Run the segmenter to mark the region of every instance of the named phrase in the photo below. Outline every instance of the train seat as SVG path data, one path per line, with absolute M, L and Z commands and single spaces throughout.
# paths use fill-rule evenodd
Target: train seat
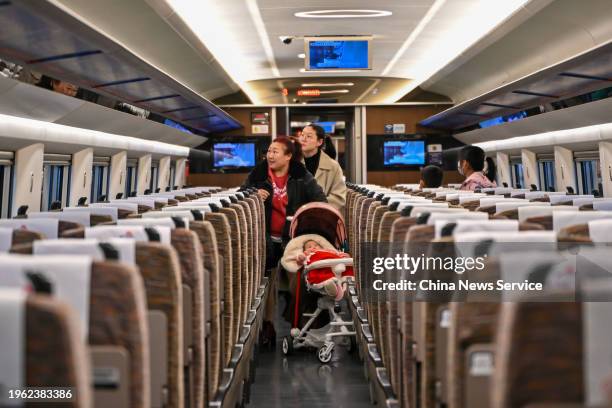
M 544 205 L 542 206 L 534 206 L 518 207 L 518 218 L 519 222 L 528 222 L 538 224 L 545 228 L 547 230 L 553 230 L 553 219 L 552 214 L 559 211 L 579 211 L 579 208 L 571 206 L 556 206 Z
M 223 366 L 225 367 L 229 365 L 233 346 L 236 342 L 235 328 L 238 324 L 237 317 L 234 313 L 233 302 L 234 304 L 233 281 L 233 277 L 234 273 L 232 259 L 232 237 L 230 231 L 230 224 L 225 214 L 213 211 L 204 213 L 204 220 L 210 223 L 213 227 L 217 244 L 220 278 L 222 277 L 222 291 L 224 299 L 223 316 L 222 327 L 223 325 Z
M 48 239 L 57 239 L 59 235 L 60 221 L 59 219 L 52 219 L 48 218 L 42 219 L 18 218 L 20 219 L 0 219 L 0 227 L 11 228 L 14 230 L 25 230 L 39 233 Z
M 26 387 L 72 387 L 75 395 L 71 402 L 65 405 L 72 407 L 89 407 L 92 403 L 90 388 L 90 368 L 85 345 L 79 331 L 77 319 L 74 313 L 66 303 L 52 297 L 32 293 L 28 294 L 19 289 L 0 288 L 0 314 L 4 330 L 0 331 L 0 341 L 3 346 L 0 352 L 3 363 L 3 368 L 0 374 L 0 381 L 9 389 L 19 389 Z M 0 399 L 0 405 L 8 405 L 14 403 L 4 395 Z
M 88 206 L 88 208 L 104 207 L 117 208 L 117 218 L 120 219 L 126 218 L 131 215 L 139 213 L 139 208 L 137 203 L 128 202 L 127 200 L 113 200 L 106 203 L 93 203 Z
M 66 213 L 73 212 L 84 212 L 90 214 L 90 225 L 86 226 L 94 226 L 99 224 L 116 222 L 119 217 L 118 210 L 120 210 L 116 207 L 105 207 L 91 206 L 84 207 L 65 207 L 62 211 Z
M 148 309 L 148 322 L 151 335 L 150 351 L 151 361 L 151 402 L 155 407 L 165 403 L 171 406 L 179 406 L 184 400 L 183 357 L 183 312 L 181 267 L 176 250 L 171 245 L 171 227 L 145 227 L 141 225 L 123 225 L 121 226 L 101 226 L 86 228 L 84 232 L 77 231 L 69 232 L 69 236 L 104 239 L 130 237 L 136 240 L 136 260 L 145 284 Z
M 148 333 L 145 321 L 146 306 L 143 283 L 137 269 L 124 263 L 106 262 L 102 256 L 96 262 L 91 256 L 75 255 L 46 255 L 52 253 L 56 254 L 60 246 L 72 248 L 74 252 L 89 253 L 98 248 L 98 242 L 88 242 L 90 248 L 78 244 L 74 247 L 64 240 L 35 241 L 33 248 L 35 256 L 15 255 L 3 261 L 9 273 L 26 275 L 34 270 L 38 278 L 51 283 L 50 288 L 53 295 L 68 302 L 79 315 L 80 329 L 89 345 L 88 349 L 93 367 L 94 398 L 96 403 L 143 407 L 149 406 L 149 378 Z M 117 324 L 108 325 L 109 315 L 118 318 Z M 4 281 L 3 286 L 11 283 Z
M 172 246 L 177 252 L 181 268 L 182 295 L 183 305 L 182 309 L 184 326 L 183 331 L 183 362 L 185 366 L 185 384 L 189 403 L 199 407 L 204 402 L 204 379 L 205 357 L 206 353 L 204 349 L 204 322 L 208 319 L 204 314 L 210 308 L 204 306 L 209 299 L 204 298 L 204 293 L 208 292 L 207 288 L 209 280 L 204 274 L 201 244 L 195 232 L 189 230 L 189 212 L 187 217 L 166 218 L 146 218 L 118 220 L 118 226 L 133 225 L 139 225 L 147 227 L 166 227 L 171 229 L 170 240 Z
M 552 220 L 553 230 L 558 233 L 564 228 L 572 225 L 583 224 L 591 220 L 606 219 L 612 218 L 612 211 L 568 211 L 570 212 L 562 211 L 555 211 L 552 215 Z

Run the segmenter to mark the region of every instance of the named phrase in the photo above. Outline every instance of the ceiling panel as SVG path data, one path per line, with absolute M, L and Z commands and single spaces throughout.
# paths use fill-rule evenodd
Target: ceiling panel
M 304 65 L 304 61 L 296 56 L 304 51 L 304 42 L 300 39 L 295 39 L 291 45 L 284 45 L 277 37 L 282 36 L 339 35 L 373 35 L 374 39 L 372 43 L 372 70 L 352 73 L 342 73 L 342 75 L 357 76 L 380 76 L 390 60 L 430 7 L 433 1 L 422 1 L 417 4 L 411 3 L 408 7 L 404 1 L 395 1 L 377 2 L 375 8 L 369 1 L 343 2 L 335 2 L 331 8 L 327 1 L 326 5 L 299 2 L 280 3 L 272 0 L 258 2 L 262 18 L 269 36 L 276 62 L 282 77 L 311 76 L 317 73 L 303 73 L 299 71 Z M 295 17 L 295 13 L 305 11 L 311 11 L 330 8 L 337 9 L 372 9 L 392 11 L 393 15 L 381 18 L 314 19 L 300 18 Z

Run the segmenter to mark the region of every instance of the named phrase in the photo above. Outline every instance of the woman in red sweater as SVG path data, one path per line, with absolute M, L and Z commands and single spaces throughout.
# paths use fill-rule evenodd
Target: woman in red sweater
M 287 218 L 295 213 L 299 207 L 310 202 L 327 202 L 325 194 L 314 178 L 307 170 L 302 161 L 302 153 L 300 143 L 286 137 L 278 137 L 270 144 L 265 160 L 258 164 L 250 173 L 241 189 L 255 188 L 259 196 L 264 200 L 266 213 L 266 270 L 274 271 L 283 253 L 283 246 L 289 239 L 289 222 Z M 263 332 L 271 333 L 264 337 L 265 342 L 274 342 L 273 328 L 271 321 L 275 314 L 274 296 L 269 296 L 266 308 L 266 327 Z M 276 290 L 276 274 L 272 272 L 270 281 L 272 285 L 270 290 Z

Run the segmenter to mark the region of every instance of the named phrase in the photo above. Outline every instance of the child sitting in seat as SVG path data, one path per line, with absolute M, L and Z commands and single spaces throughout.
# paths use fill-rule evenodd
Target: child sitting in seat
M 344 258 L 351 257 L 348 254 L 334 250 L 324 249 L 320 243 L 313 239 L 310 239 L 304 242 L 303 249 L 304 252 L 297 255 L 296 260 L 298 264 L 306 267 L 310 264 L 321 259 Z M 324 288 L 325 292 L 329 297 L 334 297 L 337 302 L 344 296 L 344 290 L 341 284 L 336 281 L 329 280 L 325 283 Z M 316 273 L 316 270 L 310 273 Z

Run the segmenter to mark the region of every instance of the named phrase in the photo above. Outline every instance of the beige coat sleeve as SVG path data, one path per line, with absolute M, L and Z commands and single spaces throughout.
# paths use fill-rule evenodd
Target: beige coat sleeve
M 330 185 L 329 192 L 327 195 L 328 202 L 331 204 L 342 213 L 346 202 L 346 194 L 347 190 L 346 185 L 343 179 L 343 175 L 342 170 L 340 166 L 337 162 L 332 160 L 334 164 L 330 173 L 330 177 L 328 181 Z

